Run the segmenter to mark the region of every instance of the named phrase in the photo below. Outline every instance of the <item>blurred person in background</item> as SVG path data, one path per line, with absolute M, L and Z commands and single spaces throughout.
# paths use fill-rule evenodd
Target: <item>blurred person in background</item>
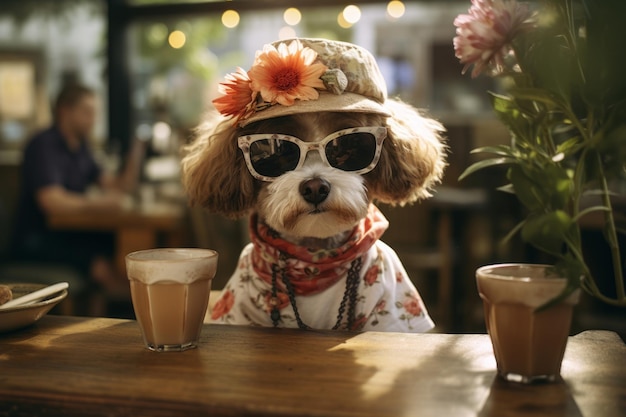
M 144 153 L 140 141 L 136 141 L 132 148 L 123 172 L 118 176 L 104 173 L 95 161 L 87 140 L 94 128 L 97 110 L 95 92 L 89 88 L 75 83 L 64 87 L 58 96 L 54 110 L 54 124 L 31 139 L 24 150 L 21 177 L 18 218 L 14 232 L 13 243 L 14 258 L 28 262 L 66 264 L 75 267 L 85 277 L 111 291 L 119 291 L 124 282 L 115 270 L 111 260 L 114 252 L 114 236 L 110 233 L 83 231 L 52 230 L 48 226 L 47 217 L 54 214 L 68 214 L 86 212 L 108 213 L 123 209 L 125 193 L 131 192 L 137 185 L 141 161 Z M 87 189 L 94 185 L 99 186 L 103 192 L 86 194 Z

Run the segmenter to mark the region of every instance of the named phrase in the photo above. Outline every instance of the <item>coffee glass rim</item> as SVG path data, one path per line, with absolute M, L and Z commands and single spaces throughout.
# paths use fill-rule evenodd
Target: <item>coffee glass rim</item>
M 476 277 L 481 276 L 488 279 L 493 279 L 505 281 L 532 282 L 540 282 L 543 284 L 550 284 L 561 285 L 566 278 L 556 274 L 551 274 L 547 276 L 517 276 L 511 273 L 498 272 L 498 270 L 504 271 L 505 270 L 517 269 L 536 270 L 547 270 L 553 268 L 553 265 L 544 264 L 522 263 L 510 262 L 512 263 L 502 263 L 486 265 L 479 267 L 476 271 Z
M 212 259 L 218 256 L 218 252 L 212 249 L 198 248 L 156 248 L 152 249 L 148 249 L 135 251 L 127 254 L 126 259 L 136 262 L 165 262 L 169 263 L 176 262 L 188 262 L 192 260 Z M 156 258 L 154 257 L 144 258 L 140 256 L 143 255 L 156 252 L 168 252 L 173 253 L 180 252 L 197 253 L 199 256 L 181 257 L 172 257 Z

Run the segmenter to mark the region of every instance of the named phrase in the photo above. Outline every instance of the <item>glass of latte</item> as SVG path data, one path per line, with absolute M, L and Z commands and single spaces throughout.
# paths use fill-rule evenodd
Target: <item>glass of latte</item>
M 536 310 L 541 306 L 561 293 L 567 284 L 566 279 L 554 274 L 549 266 L 530 264 L 500 264 L 484 266 L 478 269 L 476 275 L 479 294 L 483 301 L 487 331 L 490 336 L 500 376 L 507 380 L 526 384 L 543 381 L 554 381 L 558 379 L 571 324 L 573 308 L 579 299 L 580 289 L 576 291 L 563 301 L 545 310 Z
M 218 256 L 216 251 L 205 249 L 178 249 L 172 248 L 145 250 L 131 253 L 126 256 L 126 265 L 135 315 L 140 326 L 146 347 L 153 351 L 183 351 L 197 346 L 208 304 L 212 280 L 216 272 Z

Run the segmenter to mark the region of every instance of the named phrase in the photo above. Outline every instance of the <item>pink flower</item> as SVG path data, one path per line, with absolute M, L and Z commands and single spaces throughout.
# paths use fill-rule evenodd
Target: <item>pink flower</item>
M 317 58 L 317 53 L 308 47 L 303 47 L 299 41 L 295 40 L 288 45 L 282 43 L 276 48 L 271 45 L 266 46 L 257 56 L 254 64 L 248 73 L 251 80 L 252 89 L 259 92 L 264 101 L 289 106 L 293 105 L 296 99 L 301 100 L 316 100 L 319 96 L 317 89 L 325 89 L 324 84 L 320 78 L 328 69 L 324 64 L 314 62 Z
M 383 300 L 380 300 L 375 307 L 375 311 L 378 313 L 379 313 L 386 310 L 384 310 L 386 306 L 386 302 L 383 298 Z
M 355 320 L 349 330 L 354 331 L 359 331 L 363 329 L 368 320 L 368 317 L 362 314 L 360 314 Z
M 404 280 L 404 276 L 403 276 L 402 272 L 398 271 L 397 273 L 396 271 L 396 282 L 400 283 Z
M 469 10 L 469 14 L 459 15 L 454 21 L 457 35 L 454 39 L 455 56 L 465 65 L 462 72 L 465 73 L 470 66 L 474 65 L 471 77 L 476 77 L 486 69 L 498 73 L 502 72 L 504 65 L 504 59 L 511 50 L 510 43 L 517 35 L 535 26 L 534 17 L 527 4 L 520 4 L 513 0 L 472 0 L 472 5 Z
M 406 298 L 403 304 L 404 309 L 410 314 L 415 317 L 420 316 L 422 313 L 422 308 L 420 303 L 417 297 L 413 295 L 407 298 Z
M 372 265 L 367 271 L 364 277 L 364 281 L 367 286 L 369 286 L 373 285 L 376 281 L 378 277 L 380 269 L 378 265 Z

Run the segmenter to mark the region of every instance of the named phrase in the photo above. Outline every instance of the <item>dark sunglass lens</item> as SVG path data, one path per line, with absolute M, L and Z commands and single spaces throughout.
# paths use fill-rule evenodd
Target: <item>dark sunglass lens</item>
M 297 144 L 279 139 L 262 139 L 251 143 L 249 151 L 251 163 L 258 174 L 269 177 L 277 177 L 288 171 L 296 169 L 300 156 L 300 151 Z
M 346 171 L 356 171 L 365 168 L 371 164 L 375 156 L 376 150 L 376 139 L 373 134 L 364 132 L 357 132 L 343 135 L 329 142 L 325 148 L 326 157 L 330 165 L 336 168 Z

